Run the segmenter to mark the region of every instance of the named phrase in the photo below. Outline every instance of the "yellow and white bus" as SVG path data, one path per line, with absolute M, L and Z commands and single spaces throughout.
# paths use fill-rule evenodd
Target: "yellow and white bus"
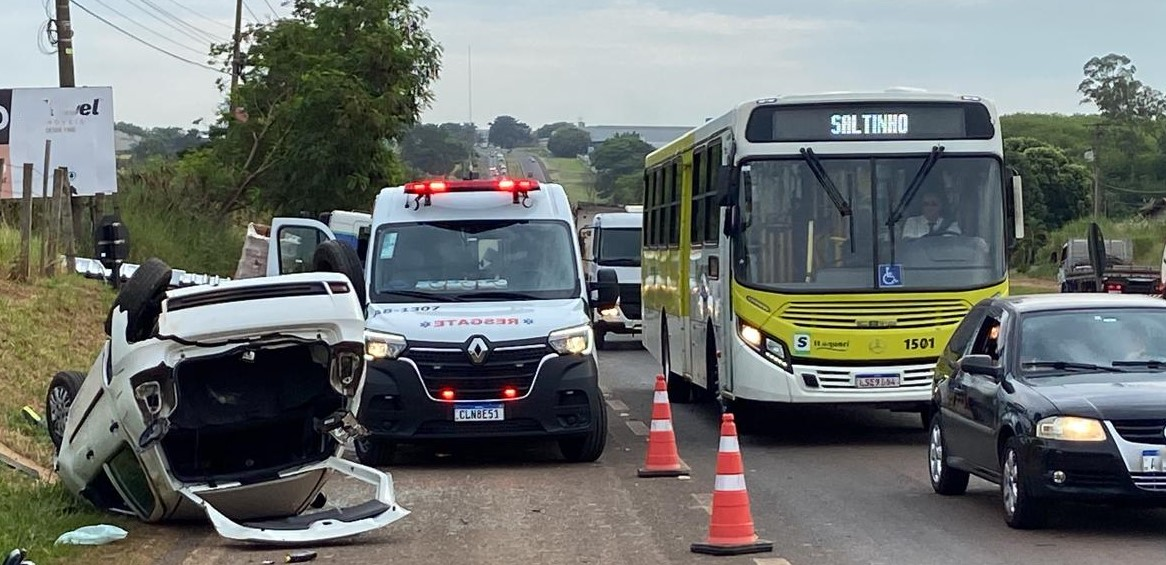
M 912 89 L 894 89 L 879 93 L 839 93 L 777 97 L 745 102 L 646 156 L 642 258 L 643 344 L 660 361 L 673 403 L 720 397 L 750 428 L 772 403 L 847 404 L 916 411 L 929 419 L 932 375 L 937 359 L 960 320 L 982 298 L 1008 293 L 1008 249 L 1024 234 L 1020 178 L 1005 173 L 1001 132 L 995 105 L 980 97 L 928 93 Z

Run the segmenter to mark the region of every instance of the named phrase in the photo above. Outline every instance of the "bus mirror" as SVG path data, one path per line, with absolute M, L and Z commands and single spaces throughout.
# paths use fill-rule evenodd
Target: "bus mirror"
M 582 256 L 584 261 L 590 261 L 594 259 L 594 250 L 593 246 L 594 240 L 594 227 L 588 226 L 583 228 L 579 229 L 578 233 Z
M 727 237 L 732 237 L 738 232 L 740 220 L 739 217 L 739 208 L 733 204 L 725 208 L 724 223 L 722 233 Z
M 612 268 L 598 269 L 596 286 L 597 298 L 595 308 L 600 309 L 604 309 L 613 307 L 617 305 L 619 294 L 618 278 L 616 273 Z
M 1013 209 L 1014 231 L 1016 239 L 1023 239 L 1025 234 L 1023 200 L 1022 179 L 1020 175 L 1015 175 L 1011 177 L 1013 205 Z
M 728 194 L 731 188 L 732 172 L 732 167 L 725 165 L 720 165 L 717 170 L 716 182 L 715 189 L 718 194 L 722 195 L 722 197 Z

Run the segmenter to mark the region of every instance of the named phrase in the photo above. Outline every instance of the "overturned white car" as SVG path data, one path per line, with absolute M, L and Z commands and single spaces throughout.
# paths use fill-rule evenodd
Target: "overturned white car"
M 349 246 L 330 241 L 315 252 L 312 272 L 242 280 L 168 290 L 172 270 L 156 258 L 145 262 L 122 287 L 106 323 L 108 338 L 87 374 L 65 371 L 54 375 L 46 397 L 47 425 L 57 450 L 56 471 L 67 488 L 100 508 L 133 515 L 150 522 L 208 517 L 221 535 L 234 540 L 276 543 L 302 543 L 346 537 L 388 525 L 409 513 L 395 502 L 390 475 L 340 458 L 346 441 L 363 433 L 352 414 L 364 375 L 364 291 L 359 259 Z M 335 471 L 375 485 L 376 497 L 354 507 L 329 509 L 321 488 Z

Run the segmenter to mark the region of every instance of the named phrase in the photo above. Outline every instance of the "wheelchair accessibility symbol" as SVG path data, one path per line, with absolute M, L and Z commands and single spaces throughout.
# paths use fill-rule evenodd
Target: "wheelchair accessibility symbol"
M 879 275 L 879 281 L 880 287 L 902 287 L 902 268 L 900 264 L 880 264 L 878 269 Z

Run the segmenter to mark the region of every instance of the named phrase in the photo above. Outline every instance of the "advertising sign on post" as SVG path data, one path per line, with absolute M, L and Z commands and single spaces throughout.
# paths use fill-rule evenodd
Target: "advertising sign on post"
M 77 87 L 73 88 L 30 88 L 0 89 L 0 158 L 4 159 L 7 172 L 0 187 L 0 198 L 20 198 L 23 192 L 23 163 L 33 163 L 35 168 L 34 196 L 39 197 L 42 180 L 45 142 L 51 140 L 50 172 L 58 167 L 68 167 L 70 183 L 76 195 L 113 194 L 117 189 L 112 87 Z M 48 195 L 52 197 L 52 185 L 50 181 Z

